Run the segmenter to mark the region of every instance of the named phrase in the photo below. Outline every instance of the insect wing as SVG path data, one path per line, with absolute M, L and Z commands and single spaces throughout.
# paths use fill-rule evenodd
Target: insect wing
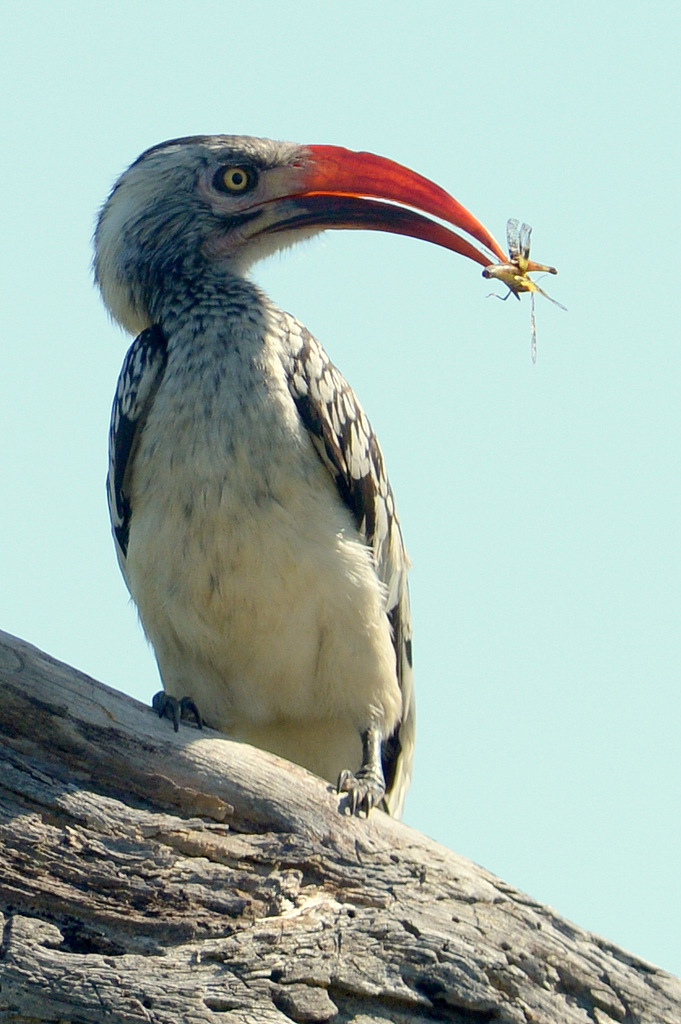
M 507 222 L 506 230 L 508 251 L 511 261 L 516 260 L 520 255 L 520 246 L 519 223 L 517 219 L 511 218 Z
M 523 223 L 520 228 L 519 235 L 519 251 L 521 256 L 525 259 L 529 259 L 531 234 L 532 232 L 532 228 L 528 223 Z

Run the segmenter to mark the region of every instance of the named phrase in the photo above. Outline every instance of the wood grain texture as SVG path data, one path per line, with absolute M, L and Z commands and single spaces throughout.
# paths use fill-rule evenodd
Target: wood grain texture
M 329 786 L 297 767 L 216 734 L 182 726 L 177 735 L 149 709 L 4 633 L 0 637 L 0 1022 L 204 1022 L 238 1024 L 301 1022 L 504 1024 L 678 1024 L 681 1020 L 681 981 L 567 921 L 472 863 L 377 811 L 366 822 L 343 815 Z

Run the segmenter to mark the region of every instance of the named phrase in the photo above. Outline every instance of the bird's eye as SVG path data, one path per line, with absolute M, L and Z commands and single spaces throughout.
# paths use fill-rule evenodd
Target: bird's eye
M 257 176 L 255 171 L 249 167 L 228 165 L 221 167 L 215 175 L 213 183 L 215 188 L 220 191 L 228 193 L 242 193 L 254 187 L 257 181 Z

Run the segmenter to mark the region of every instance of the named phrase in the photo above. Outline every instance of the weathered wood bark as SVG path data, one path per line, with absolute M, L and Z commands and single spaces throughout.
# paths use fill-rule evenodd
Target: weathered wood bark
M 378 812 L 359 822 L 341 814 L 330 788 L 301 769 L 211 733 L 183 726 L 177 736 L 146 707 L 0 632 L 0 1022 L 212 1022 L 216 1024 L 308 1022 L 531 1022 L 596 1024 L 681 1021 L 681 982 L 573 925 L 480 868 Z

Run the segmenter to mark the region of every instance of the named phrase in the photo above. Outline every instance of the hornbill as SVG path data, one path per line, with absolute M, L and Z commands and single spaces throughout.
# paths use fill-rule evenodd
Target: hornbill
M 292 316 L 276 307 L 246 275 L 250 266 L 263 257 L 327 228 L 365 228 L 413 236 L 444 246 L 484 265 L 508 258 L 494 238 L 464 207 L 431 181 L 385 158 L 332 146 L 307 146 L 242 136 L 216 135 L 173 139 L 146 150 L 117 181 L 101 211 L 95 231 L 94 275 L 111 316 L 136 337 L 123 363 L 112 410 L 108 494 L 113 533 L 122 572 L 156 656 L 164 689 L 154 706 L 176 720 L 188 706 L 210 726 L 300 764 L 337 785 L 354 815 L 378 805 L 399 816 L 410 779 L 415 735 L 407 556 L 381 450 L 356 396 L 315 338 Z M 441 222 L 463 229 L 489 253 L 482 251 Z

